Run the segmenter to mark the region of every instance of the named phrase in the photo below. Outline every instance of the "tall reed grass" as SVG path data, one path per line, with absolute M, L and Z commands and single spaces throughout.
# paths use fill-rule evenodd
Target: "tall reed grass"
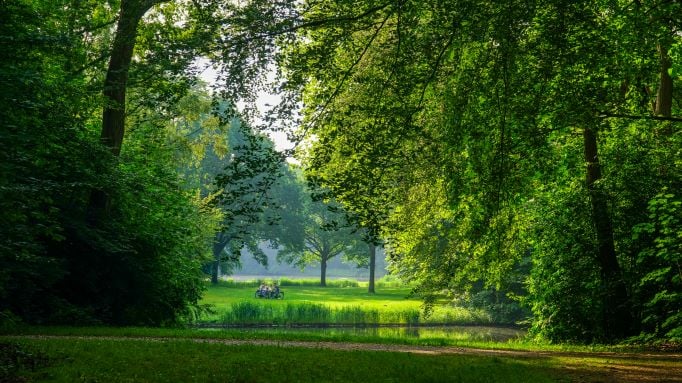
M 437 310 L 429 317 L 424 317 L 421 311 L 416 309 L 382 309 L 353 306 L 332 307 L 322 304 L 303 302 L 289 303 L 281 305 L 272 305 L 265 302 L 254 302 L 245 301 L 234 303 L 224 311 L 219 313 L 219 324 L 235 326 L 248 325 L 346 325 L 361 326 L 384 325 L 408 325 L 431 324 L 458 325 L 469 324 L 491 324 L 490 318 L 483 313 L 472 311 L 462 308 L 457 308 Z
M 320 280 L 315 278 L 307 278 L 295 279 L 284 277 L 280 278 L 268 278 L 239 281 L 230 278 L 220 281 L 219 285 L 223 287 L 258 287 L 261 283 L 270 284 L 276 283 L 280 286 L 320 287 Z M 353 279 L 334 279 L 326 281 L 327 287 L 368 287 L 368 282 L 364 281 L 360 281 Z M 376 288 L 387 287 L 403 287 L 407 285 L 395 277 L 388 275 L 375 281 Z

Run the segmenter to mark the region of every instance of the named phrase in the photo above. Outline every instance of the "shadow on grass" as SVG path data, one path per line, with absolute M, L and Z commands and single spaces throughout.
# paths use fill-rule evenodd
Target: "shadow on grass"
M 156 382 L 326 382 L 504 382 L 552 382 L 551 371 L 542 359 L 532 362 L 508 358 L 452 355 L 424 355 L 409 353 L 308 349 L 293 347 L 228 345 L 182 341 L 63 339 L 28 339 L 22 341 L 48 355 L 61 356 L 59 365 L 49 366 L 39 373 L 49 382 L 94 381 L 119 382 L 137 381 Z

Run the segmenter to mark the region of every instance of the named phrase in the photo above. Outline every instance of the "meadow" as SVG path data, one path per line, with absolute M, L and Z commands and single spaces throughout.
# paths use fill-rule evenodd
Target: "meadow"
M 335 343 L 318 343 L 311 337 L 301 342 L 291 342 L 306 336 L 294 335 L 251 335 L 239 330 L 213 331 L 149 328 L 116 328 L 108 327 L 86 328 L 25 327 L 13 333 L 0 336 L 0 382 L 322 382 L 617 382 L 637 383 L 650 381 L 677 382 L 682 376 L 681 355 L 593 352 L 586 346 L 573 346 L 571 352 L 557 352 L 557 346 L 545 345 L 535 346 L 553 352 L 504 351 L 494 352 L 477 349 L 455 348 L 453 353 L 441 353 L 439 348 L 427 349 L 409 346 L 379 346 L 348 343 L 348 339 Z M 515 343 L 516 350 L 531 350 L 530 344 Z M 602 351 L 617 351 L 611 346 L 602 346 Z
M 24 339 L 14 343 L 26 362 L 18 367 L 14 375 L 27 379 L 19 381 L 62 382 L 301 382 L 501 382 L 553 382 L 549 365 L 543 360 L 531 362 L 527 360 L 491 357 L 442 355 L 438 356 L 388 352 L 325 350 L 302 348 L 286 348 L 274 346 L 228 345 L 217 343 L 201 343 L 185 340 L 156 341 L 133 339 Z M 26 356 L 31 356 L 37 361 L 34 365 L 27 361 Z
M 301 325 L 335 325 L 358 326 L 391 325 L 458 325 L 491 324 L 491 317 L 482 311 L 448 305 L 443 303 L 435 305 L 429 316 L 424 314 L 421 300 L 410 295 L 411 289 L 393 282 L 377 283 L 375 294 L 369 294 L 365 283 L 349 280 L 331 281 L 327 287 L 320 287 L 316 281 L 298 280 L 285 280 L 279 281 L 285 296 L 280 300 L 255 298 L 254 293 L 260 281 L 225 281 L 215 286 L 209 286 L 201 303 L 211 307 L 211 312 L 206 313 L 199 318 L 199 323 L 227 326 L 272 325 L 296 326 Z
M 409 296 L 410 288 L 389 283 L 378 288 L 376 294 L 368 294 L 364 285 L 355 281 L 334 281 L 329 287 L 321 288 L 311 281 L 292 280 L 281 283 L 287 297 L 283 300 L 256 299 L 254 294 L 258 281 L 241 282 L 227 281 L 208 288 L 202 303 L 212 305 L 214 313 L 203 316 L 201 323 L 223 328 L 52 327 L 19 325 L 13 328 L 0 328 L 0 382 L 358 382 L 601 382 L 605 381 L 640 382 L 641 377 L 655 377 L 662 381 L 677 381 L 681 374 L 680 355 L 638 356 L 642 350 L 632 346 L 580 345 L 536 343 L 522 336 L 523 332 L 507 328 L 499 330 L 508 335 L 503 341 L 490 335 L 494 327 L 476 327 L 474 323 L 486 323 L 486 316 L 467 309 L 448 306 L 436 307 L 432 316 L 423 317 L 420 300 Z M 387 324 L 419 324 L 424 326 L 391 327 Z M 427 326 L 445 320 L 448 327 Z M 450 326 L 455 322 L 468 324 L 457 328 Z M 644 370 L 647 375 L 635 375 Z

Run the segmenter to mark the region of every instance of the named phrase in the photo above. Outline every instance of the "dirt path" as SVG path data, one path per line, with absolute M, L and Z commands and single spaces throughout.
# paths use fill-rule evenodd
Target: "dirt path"
M 504 350 L 470 348 L 360 343 L 268 340 L 243 340 L 208 338 L 135 337 L 87 336 L 53 336 L 33 335 L 31 336 L 14 336 L 10 338 L 39 339 L 81 339 L 127 341 L 127 340 L 160 342 L 185 341 L 231 345 L 246 345 L 288 347 L 295 347 L 352 351 L 398 352 L 431 355 L 459 355 L 497 357 L 521 359 L 532 358 L 558 358 L 557 368 L 553 370 L 563 382 L 601 382 L 610 383 L 623 382 L 627 383 L 670 382 L 682 383 L 682 354 L 664 353 L 624 353 L 602 352 L 567 352 Z

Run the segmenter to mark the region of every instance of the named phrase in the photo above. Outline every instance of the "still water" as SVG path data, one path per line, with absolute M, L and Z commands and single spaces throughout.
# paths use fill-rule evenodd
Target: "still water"
M 374 337 L 417 339 L 440 339 L 464 341 L 506 342 L 510 340 L 521 338 L 527 333 L 523 330 L 514 328 L 482 326 L 444 326 L 432 327 L 427 327 L 296 327 L 240 328 L 239 331 L 254 333 L 278 333 L 283 334 L 290 333 L 300 333 L 326 335 L 333 336 Z

